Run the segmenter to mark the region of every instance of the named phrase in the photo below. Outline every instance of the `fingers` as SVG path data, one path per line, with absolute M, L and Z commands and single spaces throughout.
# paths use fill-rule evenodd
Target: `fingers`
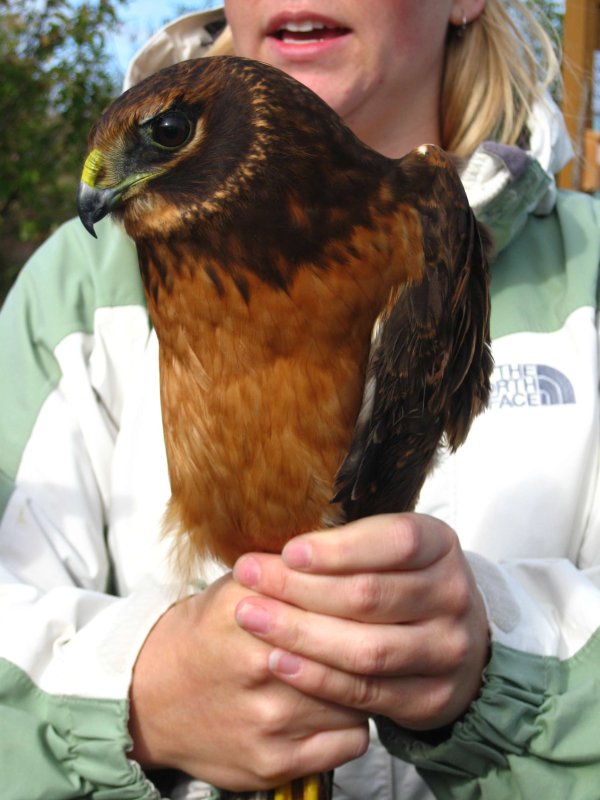
M 276 739 L 298 741 L 312 735 L 318 731 L 339 731 L 361 727 L 368 720 L 368 714 L 360 710 L 341 706 L 324 698 L 318 698 L 302 694 L 291 695 L 288 686 L 275 686 L 254 705 L 254 720 L 261 737 Z M 272 672 L 269 667 L 269 672 L 273 681 Z
M 403 625 L 370 624 L 334 618 L 305 611 L 269 598 L 246 598 L 236 608 L 236 618 L 239 625 L 253 635 L 274 646 L 353 674 L 377 676 L 392 676 L 412 674 L 436 674 L 453 669 L 463 656 L 466 645 L 463 627 L 445 618 L 439 618 L 419 624 Z
M 358 726 L 338 731 L 315 732 L 312 736 L 300 739 L 290 745 L 282 742 L 280 738 L 274 738 L 268 747 L 258 751 L 252 761 L 252 771 L 241 778 L 235 774 L 235 780 L 226 781 L 220 785 L 232 790 L 246 790 L 250 787 L 261 790 L 267 789 L 282 785 L 294 778 L 332 770 L 364 754 L 369 744 L 368 724 L 366 722 Z
M 366 752 L 369 742 L 368 724 L 366 721 L 359 726 L 338 731 L 329 731 L 315 734 L 298 743 L 294 756 L 293 768 L 287 771 L 300 776 L 321 772 L 325 772 L 340 766 L 362 755 Z
M 439 520 L 415 514 L 394 514 L 374 516 L 353 522 L 339 528 L 303 535 L 294 539 L 285 546 L 281 557 L 289 568 L 315 573 L 334 574 L 353 573 L 359 566 L 362 572 L 377 571 L 423 569 L 441 558 L 453 545 L 456 536 L 449 527 Z
M 461 614 L 470 590 L 462 570 L 451 569 L 453 561 L 464 560 L 455 535 L 444 523 L 417 515 L 392 515 L 362 520 L 339 529 L 296 539 L 293 543 L 302 548 L 310 540 L 309 546 L 314 552 L 310 571 L 292 569 L 278 557 L 265 554 L 253 554 L 242 557 L 234 567 L 234 578 L 243 586 L 313 612 L 360 621 L 380 623 L 408 623 L 428 618 L 437 613 Z M 338 572 L 333 571 L 332 564 L 340 567 Z
M 335 702 L 346 703 L 374 714 L 393 717 L 399 725 L 413 729 L 423 729 L 440 727 L 454 720 L 462 711 L 456 707 L 454 682 L 447 674 L 433 677 L 413 676 L 402 678 L 377 679 L 370 676 L 356 675 L 333 669 L 322 664 L 276 648 L 269 657 L 269 664 L 273 672 L 281 681 L 293 686 L 300 691 L 316 697 L 336 698 Z
M 242 628 L 272 647 L 268 662 L 274 676 L 303 693 L 338 706 L 388 716 L 409 727 L 425 729 L 447 724 L 462 714 L 479 691 L 488 649 L 488 632 L 485 608 L 455 533 L 441 521 L 420 514 L 398 514 L 364 519 L 338 529 L 303 535 L 288 543 L 282 556 L 252 553 L 239 560 L 232 573 L 238 583 L 256 592 L 236 604 L 236 621 Z
M 288 569 L 278 557 L 253 555 L 240 558 L 234 569 L 234 576 L 241 585 L 253 590 L 307 610 L 336 617 L 376 623 L 410 623 L 430 616 L 440 607 L 459 610 L 464 594 L 458 579 L 453 579 L 453 586 L 445 582 L 445 566 L 439 563 L 427 572 L 419 571 L 400 573 L 359 573 L 355 575 L 329 576 L 307 574 Z

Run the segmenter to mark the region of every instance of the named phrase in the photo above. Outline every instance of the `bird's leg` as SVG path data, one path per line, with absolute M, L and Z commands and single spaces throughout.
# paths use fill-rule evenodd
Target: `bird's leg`
M 284 785 L 268 791 L 246 792 L 235 792 L 221 791 L 221 800 L 330 800 L 332 795 L 333 773 L 314 774 L 304 778 L 294 780 Z

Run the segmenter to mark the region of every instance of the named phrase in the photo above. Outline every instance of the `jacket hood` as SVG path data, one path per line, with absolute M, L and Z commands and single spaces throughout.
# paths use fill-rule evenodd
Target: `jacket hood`
M 218 8 L 211 11 L 190 13 L 180 17 L 169 23 L 151 37 L 134 56 L 125 75 L 123 90 L 127 89 L 157 71 L 180 61 L 203 56 L 215 40 L 225 24 L 224 8 Z
M 462 165 L 460 173 L 470 203 L 478 219 L 488 225 L 493 230 L 497 252 L 501 250 L 522 230 L 529 214 L 548 215 L 555 206 L 557 190 L 555 176 L 573 156 L 572 146 L 561 112 L 548 94 L 543 100 L 534 104 L 527 123 L 528 143 L 526 147 L 510 146 L 492 141 L 484 141 Z
M 555 203 L 557 190 L 554 176 L 574 155 L 562 115 L 549 94 L 543 101 L 535 103 L 527 123 L 528 143 L 526 148 L 505 145 L 492 141 L 483 142 L 477 149 L 460 167 L 461 176 L 470 203 L 479 219 L 493 230 L 497 252 L 502 249 L 522 230 L 529 214 L 545 215 L 551 212 Z M 225 22 L 223 7 L 211 11 L 190 13 L 176 19 L 152 36 L 133 58 L 125 76 L 124 90 L 158 70 L 182 60 L 204 56 L 218 36 Z

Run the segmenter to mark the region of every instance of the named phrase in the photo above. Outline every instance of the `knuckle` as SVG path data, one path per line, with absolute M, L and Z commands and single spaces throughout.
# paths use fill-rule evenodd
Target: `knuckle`
M 463 553 L 461 543 L 458 535 L 454 529 L 445 523 L 441 522 L 437 530 L 437 535 L 443 538 L 445 546 L 445 554 L 453 553 L 460 556 L 462 558 Z
M 259 783 L 258 789 L 268 789 L 286 781 L 284 777 L 287 774 L 286 765 L 283 752 L 278 752 L 276 758 L 274 752 L 274 748 L 261 748 L 254 759 L 253 768 L 256 779 Z
M 256 648 L 246 653 L 244 664 L 244 669 L 239 672 L 238 678 L 243 687 L 247 689 L 254 689 L 265 684 L 266 681 L 270 680 L 270 672 L 266 655 L 263 649 Z
M 409 514 L 395 515 L 388 524 L 389 526 L 386 532 L 388 536 L 391 547 L 391 552 L 395 554 L 396 561 L 400 564 L 406 561 L 410 561 L 418 552 L 421 542 L 421 532 L 419 523 L 417 518 Z
M 446 537 L 447 544 L 448 546 L 448 550 L 453 550 L 457 552 L 462 552 L 462 549 L 459 536 L 455 530 L 444 522 L 440 528 L 440 534 Z
M 444 717 L 452 699 L 453 695 L 453 686 L 450 680 L 445 679 L 441 679 L 436 681 L 432 681 L 428 691 L 424 698 L 423 717 L 429 720 L 436 720 Z
M 426 657 L 431 665 L 433 671 L 440 675 L 455 671 L 461 667 L 469 657 L 471 652 L 471 639 L 468 631 L 465 626 L 457 622 L 445 619 L 431 629 L 430 646 L 426 652 Z
M 452 661 L 452 665 L 456 668 L 460 667 L 468 658 L 471 650 L 471 642 L 467 630 L 462 626 L 457 626 L 451 637 L 449 649 Z
M 472 600 L 472 595 L 470 583 L 466 574 L 462 571 L 456 573 L 450 583 L 449 588 L 451 600 L 451 606 L 454 612 L 458 616 L 464 616 L 469 611 Z
M 277 737 L 287 730 L 288 724 L 290 720 L 290 711 L 288 707 L 285 703 L 279 702 L 276 698 L 272 697 L 266 702 L 261 702 L 256 712 L 256 723 L 261 735 L 266 738 Z
M 470 647 L 469 637 L 464 629 L 457 625 L 450 629 L 440 630 L 436 638 L 437 642 L 435 649 L 431 651 L 430 660 L 432 673 L 437 674 L 441 676 L 454 671 L 460 668 L 469 655 Z
M 278 569 L 276 575 L 276 590 L 279 597 L 284 598 L 289 595 L 290 587 L 290 578 L 294 578 L 292 573 L 285 569 Z
M 301 624 L 290 619 L 282 629 L 282 645 L 288 650 L 297 653 L 303 653 L 305 648 L 306 634 Z
M 352 578 L 350 590 L 349 602 L 351 611 L 356 618 L 369 617 L 380 607 L 382 596 L 381 582 L 376 574 L 361 574 Z
M 328 697 L 332 692 L 335 693 L 337 687 L 334 675 L 330 669 L 323 668 L 314 671 L 312 678 L 312 691 L 315 697 Z
M 367 644 L 363 644 L 355 649 L 352 655 L 352 671 L 362 676 L 377 676 L 383 674 L 386 670 L 389 661 L 389 657 L 387 649 L 381 641 L 374 641 Z
M 368 711 L 377 709 L 381 691 L 379 681 L 375 678 L 371 676 L 366 676 L 356 680 L 353 689 L 353 701 L 351 704 L 352 707 Z

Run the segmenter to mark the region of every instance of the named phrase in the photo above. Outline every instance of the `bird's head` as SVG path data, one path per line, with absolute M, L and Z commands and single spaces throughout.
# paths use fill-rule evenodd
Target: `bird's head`
M 195 215 L 214 213 L 246 184 L 277 148 L 274 141 L 284 130 L 265 122 L 265 115 L 278 115 L 277 98 L 298 90 L 298 86 L 281 90 L 280 82 L 292 84 L 292 79 L 265 65 L 232 56 L 182 62 L 156 73 L 121 95 L 107 110 L 91 130 L 88 141 L 88 154 L 83 170 L 77 199 L 79 214 L 87 230 L 94 235 L 94 224 L 111 212 L 124 219 L 126 228 L 139 236 L 157 232 L 167 234 L 182 222 L 188 224 Z
M 216 260 L 223 269 L 247 268 L 278 286 L 286 286 L 298 264 L 319 262 L 323 248 L 332 241 L 344 242 L 355 226 L 369 224 L 368 197 L 377 190 L 381 173 L 389 168 L 388 160 L 363 145 L 316 94 L 286 74 L 266 64 L 242 58 L 222 56 L 181 62 L 158 72 L 123 94 L 109 107 L 91 131 L 78 196 L 78 213 L 87 230 L 94 235 L 94 224 L 109 213 L 122 219 L 127 232 L 137 242 L 142 272 L 149 261 L 160 261 L 156 250 L 164 245 L 191 264 L 191 255 Z

